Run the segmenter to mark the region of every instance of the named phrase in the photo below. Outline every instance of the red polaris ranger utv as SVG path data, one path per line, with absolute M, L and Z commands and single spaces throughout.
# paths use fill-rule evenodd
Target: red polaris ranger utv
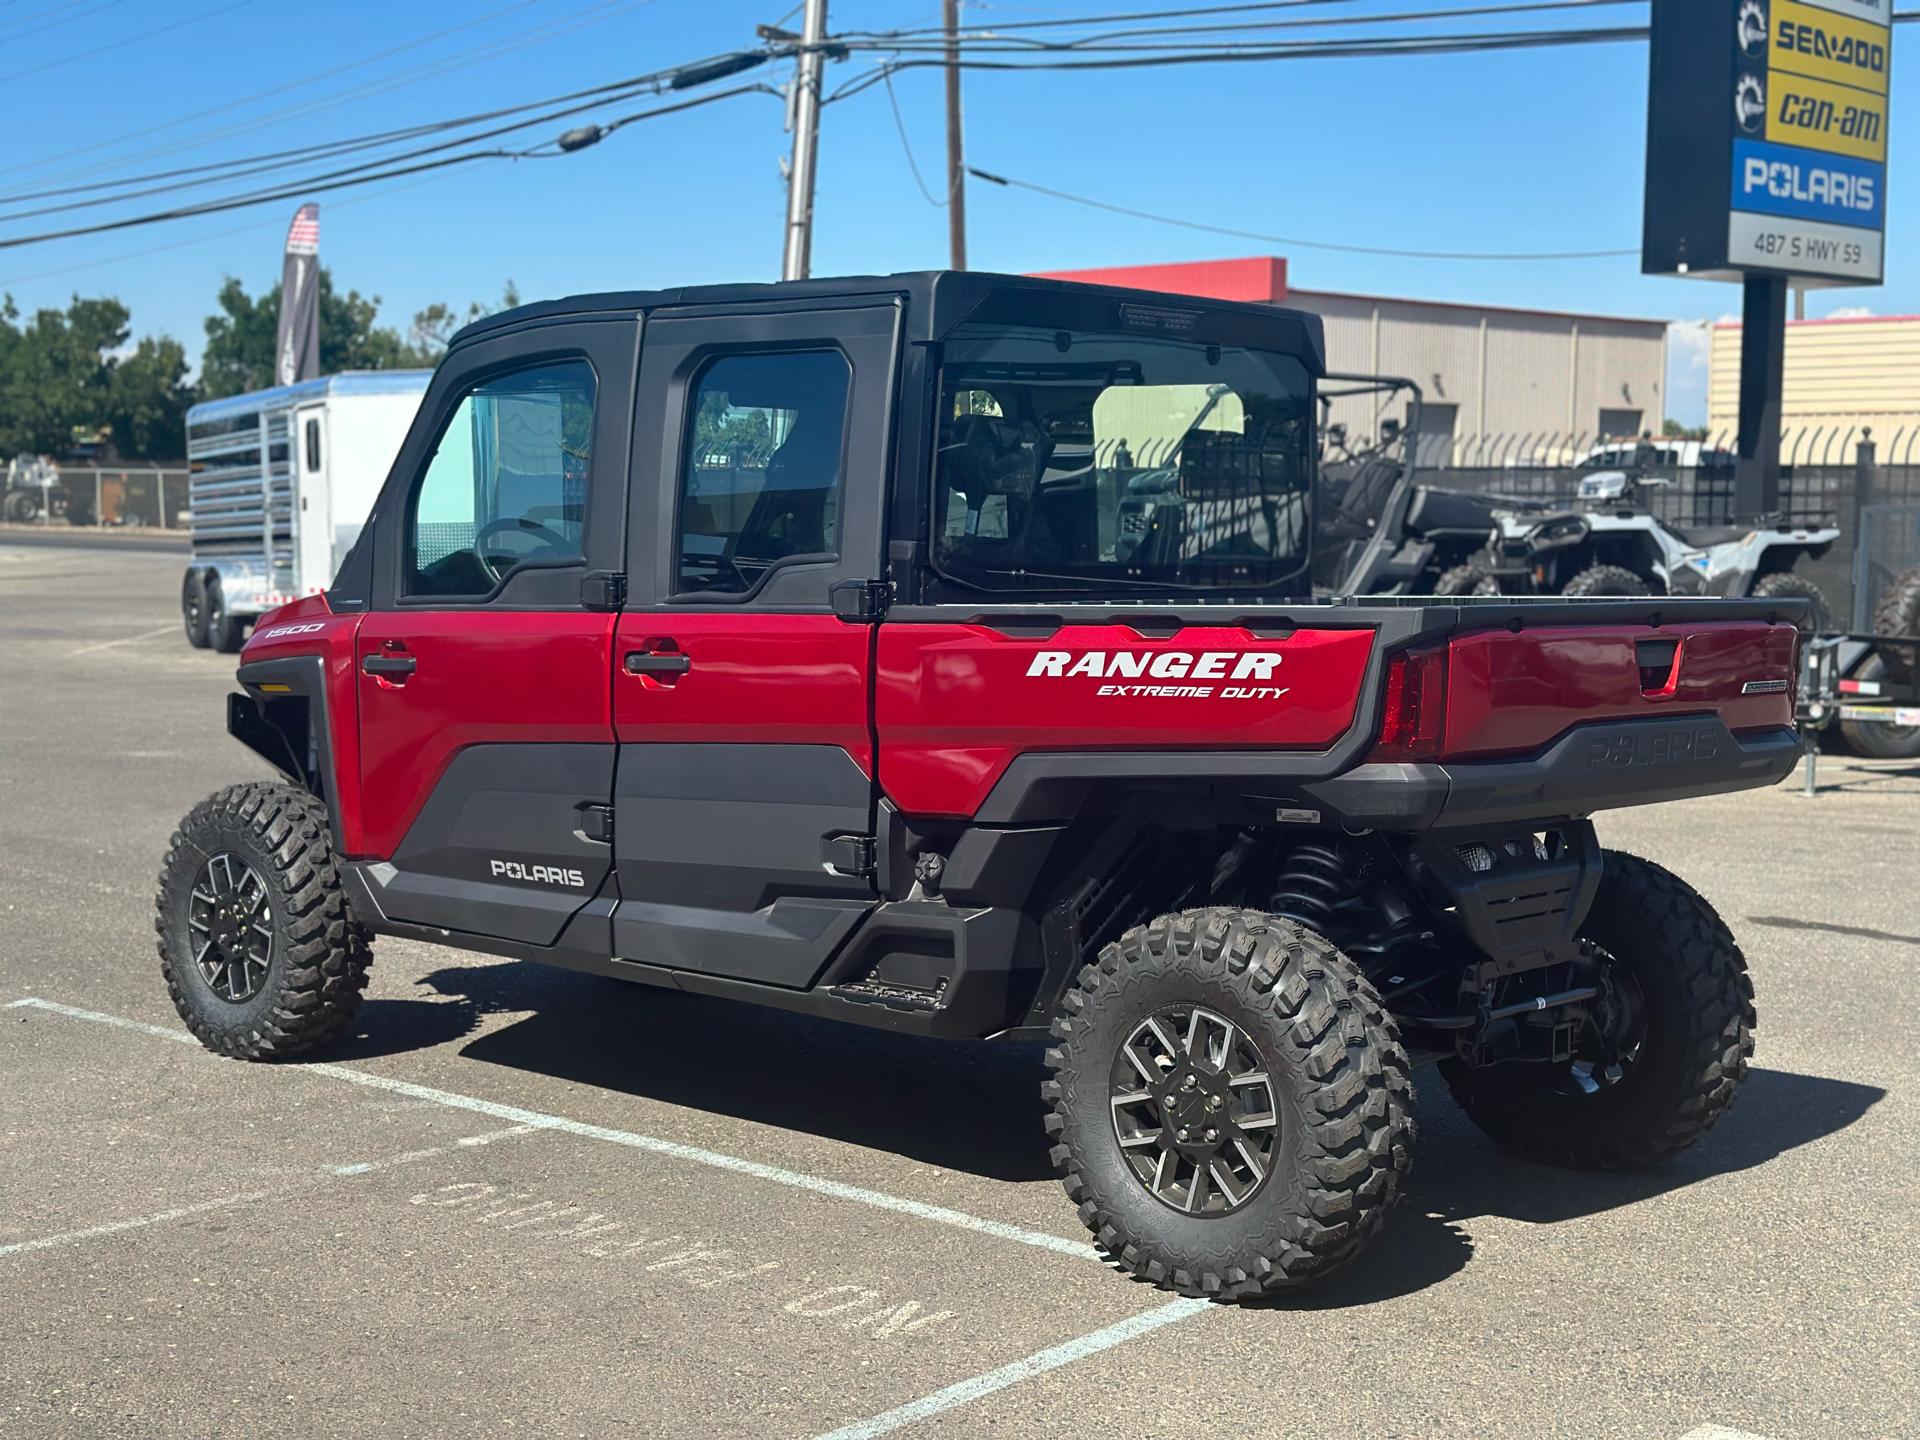
M 192 810 L 172 842 L 157 896 L 161 963 L 181 1015 L 211 1049 L 251 1060 L 296 1056 L 338 1035 L 359 1005 L 374 935 L 398 935 L 931 1037 L 1048 1040 L 1045 1123 L 1068 1195 L 1102 1247 L 1132 1272 L 1181 1293 L 1249 1299 L 1319 1277 L 1360 1250 L 1403 1190 L 1413 1139 L 1411 1069 L 1436 1061 L 1461 1106 L 1493 1136 L 1540 1159 L 1593 1168 L 1657 1163 L 1696 1141 L 1730 1103 L 1751 1055 L 1754 1006 L 1742 954 L 1712 908 L 1675 875 L 1596 844 L 1591 811 L 1772 784 L 1794 766 L 1795 601 L 1311 598 L 1318 318 L 1282 309 L 970 272 L 597 295 L 522 307 L 468 327 L 449 350 L 365 529 L 330 590 L 262 618 L 243 654 L 227 726 L 287 777 L 229 788 Z

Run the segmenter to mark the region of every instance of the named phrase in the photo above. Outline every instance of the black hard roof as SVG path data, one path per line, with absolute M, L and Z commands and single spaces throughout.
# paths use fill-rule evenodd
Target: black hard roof
M 903 297 L 907 303 L 909 341 L 938 341 L 964 320 L 1088 330 L 1155 329 L 1152 311 L 1167 311 L 1166 327 L 1191 340 L 1275 350 L 1299 355 L 1316 375 L 1325 371 L 1323 328 L 1319 315 L 1277 306 L 988 272 L 920 271 L 881 276 L 830 277 L 798 281 L 699 286 L 657 290 L 603 292 L 532 303 L 491 315 L 462 329 L 451 342 L 456 347 L 494 332 L 532 322 L 599 313 L 649 311 L 661 308 L 776 304 L 861 297 Z M 1123 326 L 1119 306 L 1137 306 Z

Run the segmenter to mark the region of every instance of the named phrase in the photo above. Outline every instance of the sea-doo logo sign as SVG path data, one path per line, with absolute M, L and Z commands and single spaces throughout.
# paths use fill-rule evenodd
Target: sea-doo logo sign
M 561 885 L 576 888 L 585 888 L 585 878 L 581 870 L 541 865 L 525 865 L 519 862 L 494 859 L 489 862 L 492 875 L 522 882 Z
M 1744 0 L 1738 12 L 1737 25 L 1738 43 L 1743 53 L 1755 59 L 1761 58 L 1765 52 L 1769 31 L 1766 9 L 1761 0 Z
M 1148 679 L 1162 684 L 1101 685 L 1096 693 L 1103 696 L 1183 698 L 1211 698 L 1218 691 L 1219 698 L 1275 698 L 1286 693 L 1286 688 L 1263 684 L 1198 685 L 1197 681 L 1271 682 L 1285 657 L 1279 652 L 1085 651 L 1042 651 L 1034 656 L 1025 674 L 1030 677 L 1109 679 Z

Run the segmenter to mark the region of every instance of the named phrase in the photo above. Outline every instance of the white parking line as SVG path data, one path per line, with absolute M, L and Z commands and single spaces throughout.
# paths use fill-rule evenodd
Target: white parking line
M 119 646 L 138 642 L 174 632 L 180 628 L 180 623 L 176 621 L 141 634 L 80 647 L 67 652 L 72 655 L 88 654 Z
M 872 1440 L 915 1422 L 961 1406 L 1039 1375 L 1089 1357 L 1171 1323 L 1181 1321 L 1208 1309 L 1212 1302 L 1199 1299 L 1182 1299 L 956 1384 L 912 1402 L 821 1436 L 818 1440 Z
M 1100 1253 L 1088 1244 L 812 1175 L 636 1133 L 596 1125 L 415 1084 L 330 1063 L 309 1063 L 291 1067 L 296 1073 L 325 1076 L 535 1128 L 556 1131 L 667 1156 L 795 1188 L 875 1207 L 1087 1260 L 1102 1261 Z M 106 1024 L 197 1046 L 199 1042 L 186 1031 L 152 1025 L 30 997 L 9 1003 L 6 1008 L 34 1008 L 85 1021 Z
M 224 1197 L 141 1217 L 113 1222 L 63 1234 L 0 1246 L 0 1256 L 63 1246 L 168 1221 L 267 1198 L 272 1192 L 263 1191 Z
M 0 1245 L 0 1257 L 68 1245 L 245 1203 L 286 1196 L 311 1188 L 314 1182 L 310 1181 L 292 1187 L 233 1195 L 157 1213 L 22 1242 Z M 452 1145 L 405 1153 L 377 1161 L 320 1167 L 320 1176 L 347 1177 L 387 1169 L 451 1152 Z M 482 1146 L 513 1135 L 532 1133 L 532 1127 L 520 1126 L 456 1140 L 453 1145 Z

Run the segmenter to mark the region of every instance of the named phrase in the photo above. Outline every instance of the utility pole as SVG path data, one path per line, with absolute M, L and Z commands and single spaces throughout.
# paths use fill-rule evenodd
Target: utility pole
M 789 197 L 782 272 L 783 281 L 809 278 L 811 239 L 827 8 L 826 0 L 806 0 L 801 50 L 793 83 L 795 87 L 793 157 L 789 174 Z
M 943 17 L 946 42 L 945 90 L 946 104 L 948 200 L 950 231 L 951 269 L 963 271 L 967 269 L 965 200 L 965 178 L 962 129 L 960 51 L 958 28 L 959 0 L 943 0 Z

